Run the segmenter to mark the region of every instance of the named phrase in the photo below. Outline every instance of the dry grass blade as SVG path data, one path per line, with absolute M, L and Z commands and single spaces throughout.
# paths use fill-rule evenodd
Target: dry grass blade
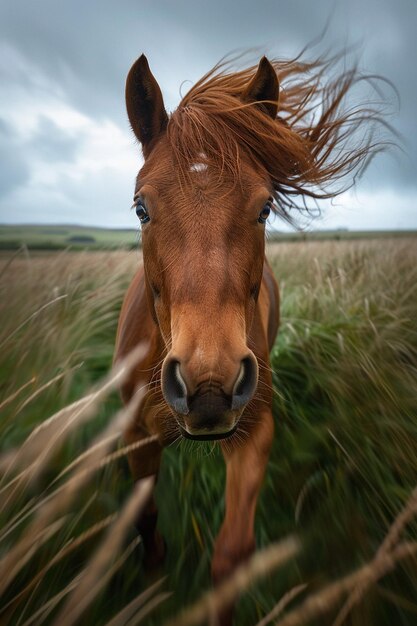
M 0 410 L 1 410 L 11 402 L 13 402 L 27 387 L 31 385 L 36 381 L 36 377 L 32 377 L 32 378 L 19 387 L 16 391 L 11 394 L 0 403 Z
M 82 575 L 81 581 L 61 610 L 54 623 L 58 626 L 71 626 L 78 622 L 79 618 L 101 588 L 97 583 L 103 576 L 111 560 L 119 549 L 127 528 L 133 523 L 148 501 L 154 486 L 154 477 L 149 477 L 139 482 L 136 486 L 132 495 L 127 502 L 119 517 L 108 530 L 106 536 L 99 547 L 97 551 L 88 564 Z
M 27 519 L 40 506 L 36 504 L 36 499 L 32 498 L 24 504 L 20 510 L 5 524 L 1 530 L 0 535 L 0 541 L 2 541 L 21 524 L 27 520 Z
M 52 484 L 61 480 L 64 476 L 72 471 L 87 459 L 91 455 L 96 454 L 97 450 L 103 446 L 107 447 L 119 439 L 119 433 L 115 433 L 105 438 L 100 437 L 99 441 L 90 446 L 86 451 L 82 453 L 76 458 L 68 465 L 63 468 L 62 470 L 54 480 Z
M 255 626 L 266 626 L 274 619 L 278 618 L 292 600 L 305 590 L 308 584 L 300 584 L 295 587 L 286 593 L 284 595 L 271 611 L 262 619 Z
M 132 619 L 136 614 L 161 586 L 165 580 L 165 576 L 142 592 L 136 597 L 109 621 L 104 626 L 122 626 Z
M 10 257 L 6 262 L 2 268 L 0 272 L 0 279 L 2 278 L 13 262 L 14 259 L 23 251 L 26 255 L 27 253 L 27 248 L 26 244 L 24 244 L 18 248 Z
M 153 598 L 137 613 L 124 625 L 127 626 L 135 626 L 139 623 L 146 617 L 160 604 L 169 598 L 173 594 L 170 592 L 162 592 Z
M 377 555 L 388 552 L 398 543 L 401 534 L 405 528 L 417 514 L 417 486 L 413 491 L 406 505 L 391 526 L 386 536 L 377 553 Z
M 158 440 L 158 435 L 153 435 L 143 439 L 142 439 L 119 449 L 104 457 L 93 466 L 90 465 L 85 471 L 93 471 L 104 468 L 107 465 L 126 455 L 130 452 L 146 446 Z M 76 459 L 67 467 L 61 472 L 54 482 L 58 480 L 72 469 L 80 464 L 81 461 L 85 461 L 90 455 L 95 454 L 97 450 L 103 446 L 107 446 L 120 437 L 120 432 L 113 435 L 109 435 L 107 438 L 98 441 L 95 445 L 91 446 L 86 452 Z
M 279 567 L 296 555 L 300 548 L 298 540 L 292 537 L 284 541 L 270 546 L 254 554 L 248 562 L 241 566 L 226 580 L 214 590 L 208 592 L 193 606 L 169 622 L 164 626 L 192 626 L 214 617 L 220 610 L 234 601 L 241 592 L 245 590 L 258 579 Z
M 15 415 L 17 415 L 27 406 L 35 399 L 46 390 L 59 381 L 64 378 L 67 374 L 72 373 L 79 369 L 83 366 L 83 363 L 81 362 L 67 370 L 64 371 L 54 377 L 41 386 L 20 404 L 16 411 Z

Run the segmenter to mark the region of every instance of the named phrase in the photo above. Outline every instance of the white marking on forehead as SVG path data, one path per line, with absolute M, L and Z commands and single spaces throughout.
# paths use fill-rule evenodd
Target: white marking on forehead
M 208 169 L 208 165 L 205 163 L 199 162 L 195 162 L 197 163 L 193 163 L 190 167 L 190 171 L 198 172 L 202 172 L 207 170 Z
M 207 159 L 207 155 L 203 152 L 198 153 L 198 158 L 202 160 L 201 161 L 197 161 L 190 166 L 190 171 L 198 172 L 202 172 L 207 170 L 208 168 Z

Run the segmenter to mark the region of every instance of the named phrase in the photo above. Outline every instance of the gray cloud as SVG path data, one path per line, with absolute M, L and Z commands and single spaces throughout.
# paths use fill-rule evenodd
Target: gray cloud
M 15 189 L 20 187 L 28 181 L 30 174 L 30 169 L 25 158 L 22 158 L 20 147 L 14 137 L 13 130 L 4 120 L 0 118 L 0 198 L 5 198 Z
M 66 161 L 73 161 L 82 141 L 82 137 L 72 135 L 64 131 L 51 120 L 44 116 L 41 116 L 38 122 L 38 127 L 35 134 L 27 144 L 33 156 L 49 162 Z
M 195 80 L 221 57 L 233 49 L 259 46 L 262 50 L 269 49 L 276 55 L 294 54 L 321 32 L 328 18 L 332 15 L 323 47 L 342 46 L 346 43 L 363 42 L 364 56 L 370 70 L 382 73 L 395 82 L 403 96 L 406 116 L 411 94 L 417 95 L 417 81 L 412 74 L 411 59 L 416 58 L 417 46 L 413 31 L 417 10 L 415 0 L 399 0 L 395 5 L 389 0 L 352 0 L 348 3 L 324 0 L 278 3 L 274 0 L 264 0 L 256 4 L 251 0 L 214 0 L 210 2 L 173 0 L 124 0 L 116 5 L 110 0 L 74 0 L 70 3 L 58 3 L 54 0 L 43 0 L 42 5 L 35 7 L 30 2 L 2 3 L 0 18 L 3 39 L 20 50 L 30 60 L 37 63 L 52 80 L 60 85 L 75 104 L 89 113 L 120 115 L 124 117 L 123 90 L 127 70 L 134 59 L 144 50 L 161 82 L 178 86 L 183 79 Z M 177 86 L 171 95 L 178 96 Z

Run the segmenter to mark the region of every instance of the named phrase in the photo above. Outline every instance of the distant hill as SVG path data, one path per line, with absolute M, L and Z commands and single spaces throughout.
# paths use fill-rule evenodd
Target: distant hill
M 73 250 L 134 249 L 140 247 L 140 238 L 139 229 L 113 229 L 74 225 L 45 225 L 26 224 L 22 225 L 0 225 L 0 250 L 14 250 L 24 245 L 33 250 L 54 250 L 69 249 Z M 417 236 L 417 231 L 350 231 L 346 229 L 325 230 L 294 232 L 268 232 L 267 239 L 270 243 L 279 242 L 328 240 L 367 239 Z
M 290 241 L 308 241 L 331 240 L 346 240 L 369 239 L 383 239 L 392 238 L 417 237 L 417 230 L 371 230 L 357 231 L 344 229 L 307 231 L 285 232 L 269 232 L 267 238 L 269 242 Z
M 24 244 L 29 248 L 35 250 L 56 250 L 69 248 L 77 250 L 84 249 L 100 250 L 105 249 L 130 249 L 139 247 L 139 230 L 129 229 L 112 229 L 74 225 L 35 225 L 25 224 L 23 225 L 0 225 L 0 249 L 7 250 L 16 249 Z

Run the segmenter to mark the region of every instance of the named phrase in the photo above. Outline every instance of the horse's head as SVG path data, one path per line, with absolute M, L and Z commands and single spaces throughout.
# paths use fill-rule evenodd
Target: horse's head
M 244 409 L 255 393 L 258 381 L 257 360 L 248 343 L 263 273 L 266 218 L 270 210 L 273 189 L 264 168 L 241 146 L 233 156 L 239 163 L 239 176 L 235 175 L 229 148 L 223 150 L 221 140 L 228 146 L 223 127 L 216 128 L 216 113 L 210 114 L 210 106 L 205 108 L 205 119 L 192 105 L 180 107 L 169 119 L 165 110 L 160 89 L 149 68 L 146 58 L 142 55 L 133 66 L 127 78 L 126 97 L 128 116 L 133 129 L 143 148 L 145 163 L 138 176 L 135 194 L 136 211 L 142 224 L 143 257 L 149 306 L 166 344 L 167 353 L 162 366 L 162 392 L 184 434 L 191 438 L 221 439 L 233 432 Z M 277 111 L 278 81 L 273 66 L 264 58 L 253 78 L 226 104 L 236 108 L 256 105 L 261 115 L 275 117 Z

